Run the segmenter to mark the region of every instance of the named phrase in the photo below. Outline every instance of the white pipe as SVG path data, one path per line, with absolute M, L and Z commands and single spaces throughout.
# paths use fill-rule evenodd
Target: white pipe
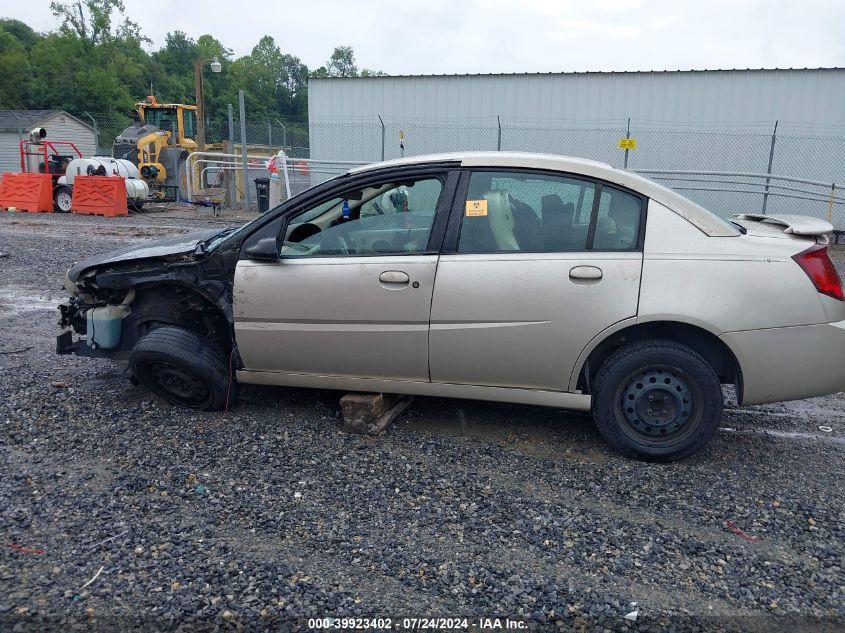
M 206 156 L 212 158 L 216 157 L 221 158 L 244 158 L 239 154 L 233 154 L 204 151 L 196 151 L 189 154 L 186 160 L 186 182 L 189 198 L 194 194 L 192 178 L 192 158 L 200 156 Z M 265 155 L 261 156 L 255 155 L 246 155 L 247 160 L 259 160 L 265 163 L 271 158 Z M 210 161 L 213 162 L 223 162 L 221 161 Z
M 281 151 L 283 169 L 285 186 L 286 192 L 286 198 L 290 200 L 291 192 L 289 178 L 287 168 L 287 157 L 285 152 Z

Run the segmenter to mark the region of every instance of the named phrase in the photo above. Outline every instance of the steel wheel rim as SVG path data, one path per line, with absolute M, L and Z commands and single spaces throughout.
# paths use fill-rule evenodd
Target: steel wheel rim
M 621 429 L 628 437 L 642 444 L 655 445 L 678 444 L 694 432 L 700 414 L 700 404 L 703 400 L 700 388 L 689 375 L 678 368 L 662 365 L 653 365 L 631 372 L 616 390 L 615 408 Z
M 176 364 L 161 361 L 145 363 L 144 372 L 164 396 L 171 400 L 192 408 L 200 408 L 206 405 L 211 397 L 211 391 L 206 382 Z
M 70 211 L 72 204 L 72 196 L 66 192 L 62 191 L 57 194 L 56 198 L 56 202 L 59 210 L 64 211 Z

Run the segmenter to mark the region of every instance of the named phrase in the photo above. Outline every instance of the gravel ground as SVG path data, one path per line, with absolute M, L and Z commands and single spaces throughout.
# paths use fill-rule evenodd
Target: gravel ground
M 113 219 L 0 212 L 0 327 L 0 548 L 0 630 L 272 630 L 316 616 L 468 617 L 472 629 L 481 617 L 512 617 L 540 630 L 841 630 L 845 623 L 845 497 L 842 482 L 845 447 L 845 399 L 842 394 L 805 401 L 740 409 L 728 404 L 720 432 L 703 452 L 680 464 L 652 465 L 623 459 L 607 449 L 586 415 L 536 407 L 418 398 L 380 440 L 341 433 L 338 393 L 246 386 L 235 409 L 224 416 L 185 411 L 163 403 L 126 380 L 119 366 L 107 361 L 54 355 L 63 272 L 77 259 L 142 239 L 158 237 L 219 220 L 184 212 Z

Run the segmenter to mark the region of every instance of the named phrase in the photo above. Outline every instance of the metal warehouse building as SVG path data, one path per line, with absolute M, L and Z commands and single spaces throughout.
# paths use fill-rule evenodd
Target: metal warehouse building
M 632 169 L 711 170 L 781 174 L 845 184 L 845 68 L 730 70 L 376 77 L 360 78 L 313 78 L 309 80 L 309 120 L 310 154 L 312 159 L 361 161 L 454 150 L 510 150 L 555 153 L 591 158 Z M 760 196 L 736 193 L 730 197 L 711 191 L 683 192 L 719 212 L 759 211 Z M 797 212 L 803 201 L 787 198 L 785 193 L 770 200 L 774 210 Z M 637 146 L 627 153 L 618 147 L 620 139 L 629 135 Z M 836 205 L 845 220 L 845 205 Z
M 84 156 L 95 155 L 97 148 L 97 140 L 95 131 L 92 126 L 62 110 L 0 110 L 0 173 L 8 171 L 20 171 L 19 141 L 29 138 L 29 131 L 37 127 L 43 127 L 47 132 L 47 140 L 64 141 L 73 142 Z

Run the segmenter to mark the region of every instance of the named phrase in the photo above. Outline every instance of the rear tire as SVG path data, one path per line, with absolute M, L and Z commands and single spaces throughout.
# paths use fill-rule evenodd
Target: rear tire
M 162 399 L 187 408 L 203 410 L 220 410 L 227 406 L 227 395 L 230 405 L 236 394 L 236 384 L 230 374 L 228 360 L 214 343 L 194 332 L 174 326 L 163 326 L 150 331 L 137 342 L 130 355 L 129 366 L 134 377 L 143 385 Z
M 72 203 L 72 188 L 67 185 L 59 185 L 54 189 L 53 194 L 54 209 L 56 212 L 67 213 L 71 211 Z
M 685 458 L 700 450 L 715 433 L 722 414 L 723 400 L 720 382 L 714 371 L 698 353 L 683 345 L 667 340 L 652 340 L 630 344 L 614 352 L 602 365 L 593 383 L 592 390 L 594 419 L 600 432 L 610 446 L 624 455 L 647 461 L 668 462 Z

